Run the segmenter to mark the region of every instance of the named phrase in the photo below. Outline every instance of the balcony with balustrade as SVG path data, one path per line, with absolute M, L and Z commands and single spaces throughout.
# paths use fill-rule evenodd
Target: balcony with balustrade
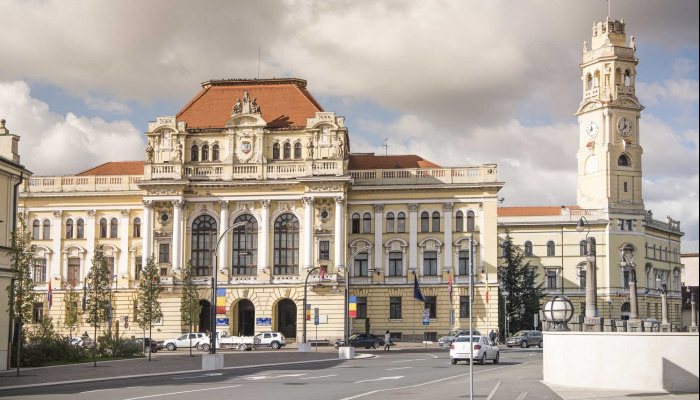
M 363 169 L 350 171 L 350 174 L 354 181 L 355 185 L 363 186 L 406 185 L 437 184 L 472 184 L 497 183 L 497 166 L 494 164 L 486 164 L 479 167 L 432 168 L 388 169 Z
M 23 193 L 57 193 L 80 192 L 113 192 L 140 191 L 138 184 L 144 177 L 135 175 L 118 175 L 114 176 L 81 176 L 77 177 L 47 176 L 43 177 L 37 176 L 26 180 L 23 189 Z

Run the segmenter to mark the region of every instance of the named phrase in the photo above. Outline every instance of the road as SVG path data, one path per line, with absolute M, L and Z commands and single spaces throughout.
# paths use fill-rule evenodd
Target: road
M 463 363 L 451 366 L 448 351 L 432 351 L 389 352 L 373 351 L 368 353 L 377 356 L 372 358 L 270 368 L 249 368 L 242 370 L 227 370 L 166 377 L 157 377 L 105 382 L 96 382 L 37 389 L 29 389 L 0 392 L 0 396 L 11 399 L 92 400 L 143 400 L 147 399 L 180 400 L 202 398 L 209 400 L 227 399 L 286 400 L 336 400 L 405 398 L 410 399 L 468 399 L 469 387 L 469 366 Z M 474 365 L 475 398 L 495 400 L 538 399 L 561 399 L 540 383 L 542 371 L 542 352 L 538 349 L 502 350 L 500 364 Z

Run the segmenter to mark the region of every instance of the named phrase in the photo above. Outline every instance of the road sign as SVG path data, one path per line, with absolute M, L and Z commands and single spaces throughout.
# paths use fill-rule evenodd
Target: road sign
M 535 314 L 533 315 L 534 319 L 534 326 L 536 330 L 537 330 L 539 323 L 539 315 L 537 314 Z
M 268 318 L 256 318 L 256 326 L 271 326 L 271 318 L 267 317 Z
M 315 308 L 314 311 L 314 323 L 315 325 L 319 325 L 320 321 L 319 310 L 319 308 Z
M 450 310 L 450 326 L 454 326 L 455 322 L 455 312 L 454 310 Z
M 430 310 L 426 308 L 427 309 L 423 309 L 423 325 L 429 325 L 429 318 L 430 320 L 429 314 L 430 316 Z

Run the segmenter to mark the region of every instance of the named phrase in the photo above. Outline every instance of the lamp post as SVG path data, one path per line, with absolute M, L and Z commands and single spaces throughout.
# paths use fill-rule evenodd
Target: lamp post
M 110 310 L 109 321 L 108 332 L 108 336 L 111 337 L 111 333 L 113 321 L 113 311 L 114 309 L 112 301 L 112 290 L 110 290 L 109 295 Z M 117 275 L 112 276 L 112 281 L 116 281 Z M 115 292 L 117 292 L 117 288 L 115 286 Z
M 343 344 L 345 347 L 348 346 L 349 332 L 349 318 L 348 314 L 349 308 L 349 287 L 350 267 L 353 263 L 355 257 L 362 252 L 371 248 L 371 246 L 364 246 L 357 250 L 351 255 L 348 264 L 344 265 L 345 273 L 345 302 L 344 333 L 344 340 Z
M 507 299 L 510 293 L 506 290 L 502 290 L 502 295 L 504 299 L 504 330 L 505 328 L 504 337 L 504 341 L 507 340 L 508 336 L 508 322 L 507 303 Z
M 661 284 L 661 289 L 662 311 L 662 324 L 669 324 L 668 307 L 668 294 L 667 287 L 665 283 Z
M 249 227 L 249 222 L 238 222 L 240 223 L 235 223 L 229 227 L 222 233 L 218 239 L 214 249 L 212 269 L 213 269 L 212 286 L 212 299 L 210 308 L 210 323 L 211 327 L 210 346 L 210 354 L 216 354 L 216 340 L 217 336 L 216 327 L 216 309 L 217 283 L 218 273 L 217 264 L 219 246 L 224 237 L 228 234 L 228 232 L 238 227 L 243 226 Z M 247 240 L 245 240 L 246 246 L 247 244 Z
M 609 318 L 612 319 L 612 305 L 613 301 L 611 299 L 607 299 L 606 302 L 608 304 L 609 310 Z
M 586 275 L 586 309 L 585 318 L 592 318 L 596 317 L 597 305 L 597 294 L 596 263 L 596 243 L 595 238 L 591 237 L 589 239 L 590 229 L 589 223 L 583 215 L 579 220 L 576 227 L 577 232 L 583 232 L 584 229 L 587 229 L 586 236 L 586 241 L 588 245 L 588 253 L 586 257 L 587 266 Z
M 696 305 L 696 300 L 695 291 L 693 290 L 691 291 L 690 287 L 687 287 L 687 291 L 691 292 L 691 312 L 692 313 L 691 318 L 691 327 L 697 327 Z
M 308 271 L 305 281 L 304 289 L 303 308 L 303 314 L 304 312 L 303 321 L 303 338 L 302 343 L 307 343 L 307 334 L 306 336 L 307 328 L 307 317 L 306 313 L 307 305 L 307 294 L 308 280 L 311 275 L 314 271 L 323 268 L 319 266 L 320 267 L 315 267 Z
M 473 399 L 474 394 L 473 369 L 473 321 L 472 317 L 473 293 L 473 288 L 474 278 L 473 280 L 475 261 L 475 249 L 478 244 L 474 239 L 472 234 L 469 241 L 470 245 L 469 285 L 469 331 L 470 353 L 470 360 L 469 365 L 470 371 L 469 375 L 470 381 L 470 399 Z

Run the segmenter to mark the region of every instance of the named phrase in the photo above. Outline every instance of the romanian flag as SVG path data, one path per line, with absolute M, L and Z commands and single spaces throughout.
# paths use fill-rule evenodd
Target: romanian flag
M 351 318 L 356 318 L 357 316 L 357 297 L 355 296 L 350 296 L 348 299 L 349 304 L 348 305 L 348 317 Z
M 486 304 L 488 304 L 489 300 L 489 284 L 488 271 L 486 270 L 485 274 L 486 274 L 485 278 L 486 286 Z
M 226 314 L 226 289 L 224 288 L 217 288 L 216 312 L 216 314 Z
M 52 292 L 51 281 L 49 280 L 48 286 L 47 301 L 48 305 L 48 309 L 50 310 L 52 306 Z
M 306 313 L 305 317 L 307 321 L 310 321 L 311 319 L 311 306 L 312 305 L 308 304 L 306 306 Z
M 453 296 L 453 289 L 451 272 L 450 271 L 449 276 L 448 284 L 449 294 L 450 304 L 452 304 Z

